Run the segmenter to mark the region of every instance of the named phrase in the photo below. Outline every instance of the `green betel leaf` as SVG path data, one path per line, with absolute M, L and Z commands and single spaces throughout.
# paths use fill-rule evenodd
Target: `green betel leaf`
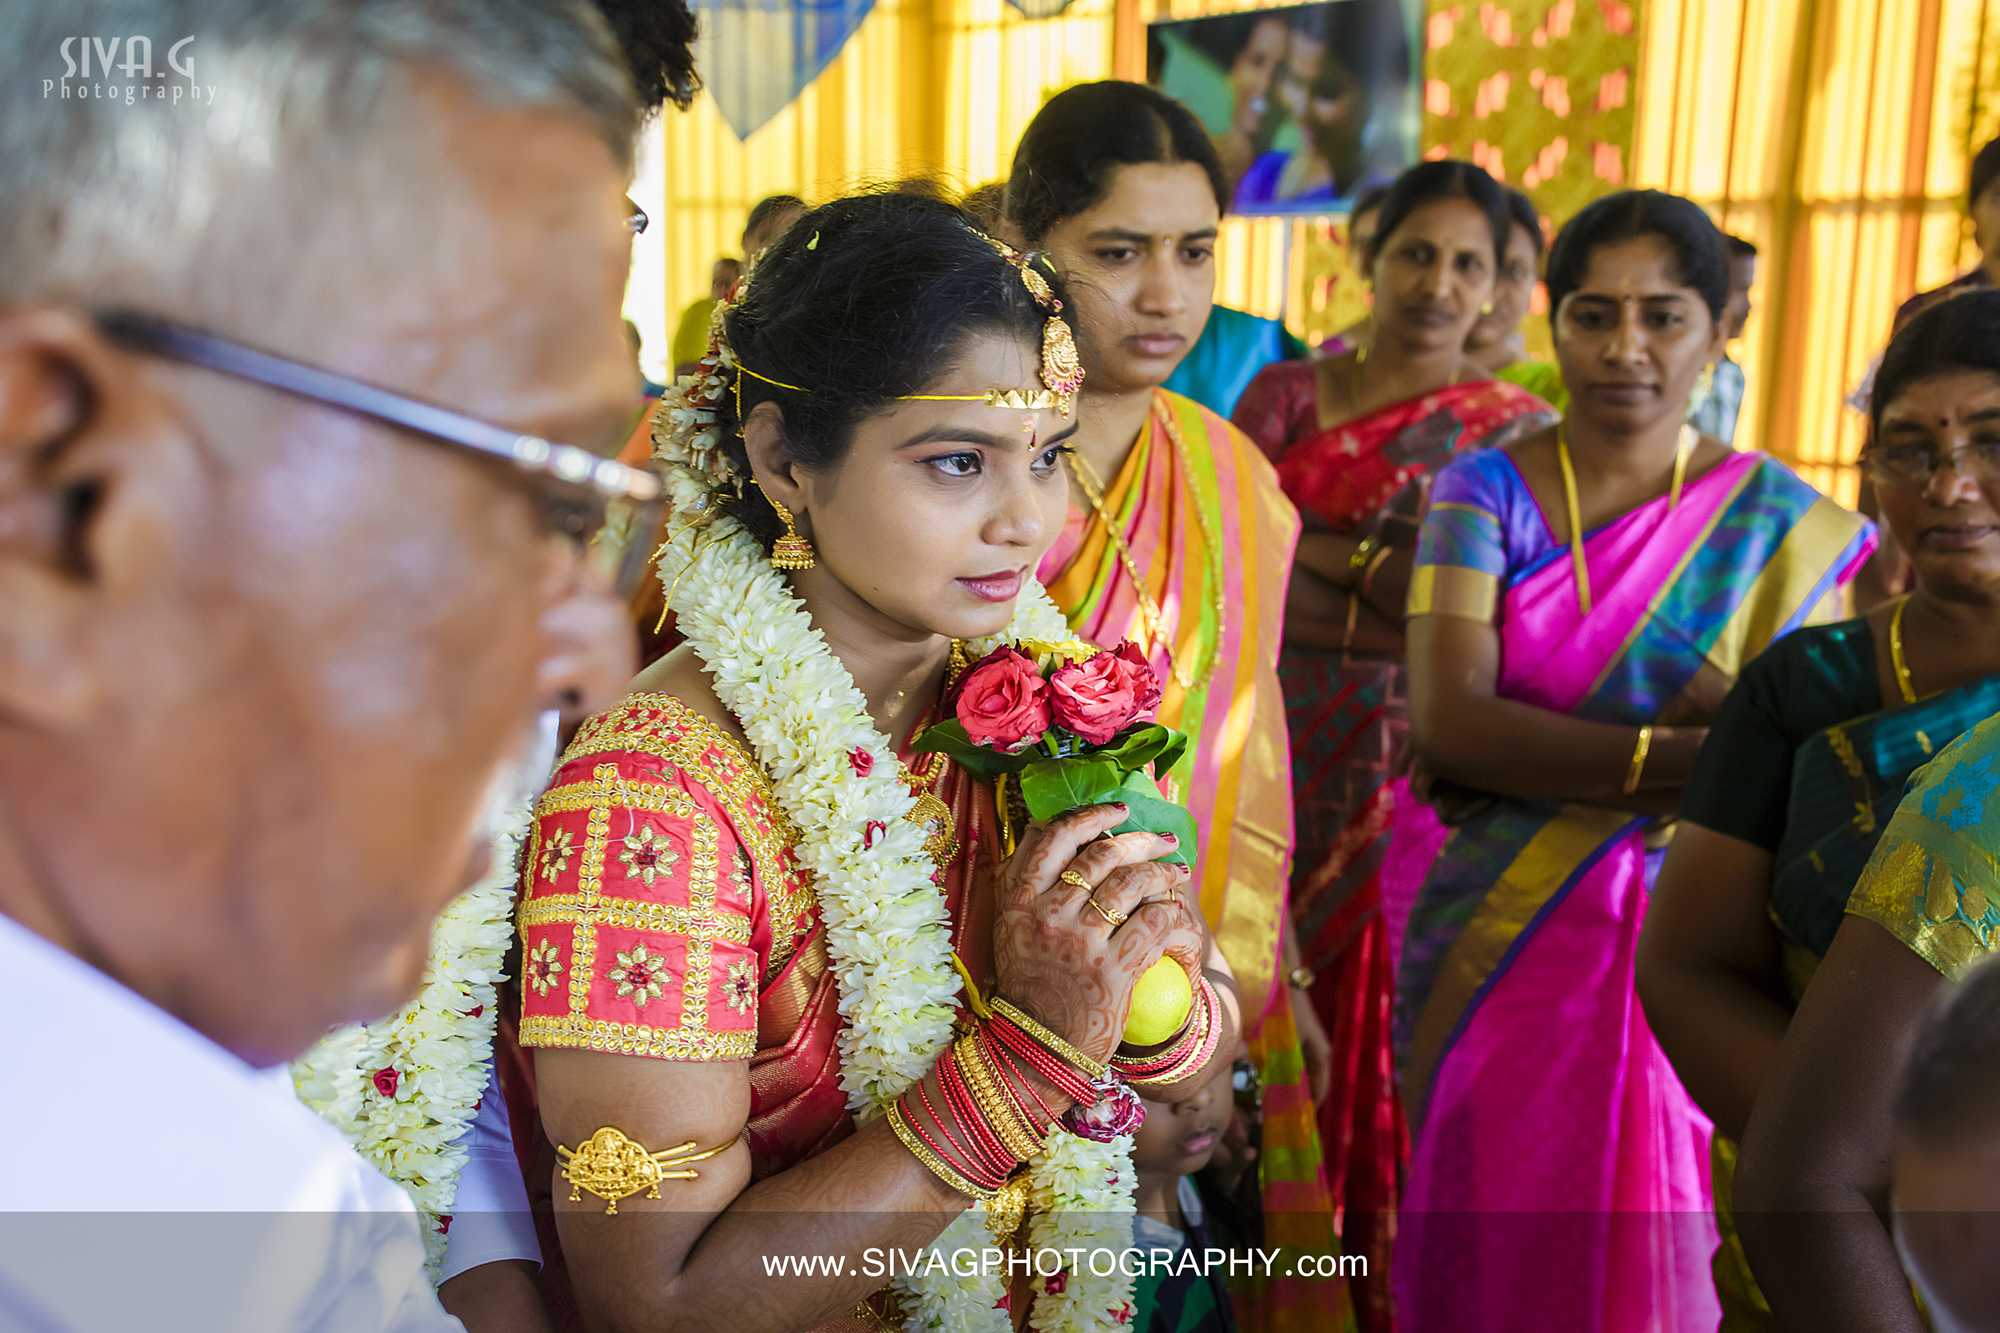
M 1129 774 L 1114 799 L 1125 802 L 1130 810 L 1129 816 L 1114 832 L 1144 831 L 1175 834 L 1180 840 L 1175 850 L 1157 859 L 1174 864 L 1191 864 L 1197 853 L 1198 834 L 1192 815 L 1184 806 L 1162 799 L 1156 785 L 1142 773 Z
M 1116 737 L 1098 752 L 1100 756 L 1114 760 L 1122 768 L 1128 771 L 1144 768 L 1165 745 L 1171 733 L 1163 726 L 1155 723 L 1140 725 Z
M 919 736 L 911 748 L 917 753 L 940 753 L 976 776 L 990 779 L 1000 774 L 1018 772 L 1032 754 L 1010 755 L 994 749 L 977 745 L 968 737 L 962 725 L 954 720 L 927 727 Z
M 1094 756 L 1060 760 L 1040 759 L 1022 769 L 1019 778 L 1022 794 L 1031 816 L 1036 822 L 1044 822 L 1075 808 L 1123 799 L 1119 793 L 1125 776 L 1117 764 Z
M 1163 774 L 1171 769 L 1185 751 L 1187 743 L 1184 734 L 1157 723 L 1141 724 L 1122 734 L 1097 752 L 1098 756 L 1111 759 L 1128 772 L 1150 767 L 1157 773 Z

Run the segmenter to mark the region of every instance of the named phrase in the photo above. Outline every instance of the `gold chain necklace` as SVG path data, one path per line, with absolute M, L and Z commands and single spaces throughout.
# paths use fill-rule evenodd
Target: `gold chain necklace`
M 1558 423 L 1556 439 L 1560 472 L 1563 486 L 1576 590 L 1581 614 L 1588 616 L 1593 606 L 1585 552 L 1576 479 L 1566 438 L 1566 425 Z M 1677 508 L 1682 492 L 1688 464 L 1699 438 L 1693 428 L 1684 425 L 1678 438 L 1668 499 L 1669 513 Z
M 1193 474 L 1183 440 L 1169 413 L 1154 399 L 1153 420 L 1166 435 L 1181 468 L 1204 547 L 1204 566 L 1216 623 L 1215 638 L 1199 670 L 1191 674 L 1176 659 L 1164 623 L 1164 613 L 1150 595 L 1133 556 L 1103 500 L 1103 486 L 1088 462 L 1078 453 L 1066 454 L 1072 473 L 1088 499 L 1130 581 L 1150 642 L 1167 656 L 1171 676 L 1188 693 L 1207 683 L 1217 665 L 1224 633 L 1224 600 L 1220 550 L 1194 489 Z
M 1902 632 L 1904 613 L 1911 599 L 1906 596 L 1897 602 L 1891 617 L 1889 634 L 1892 665 L 1903 704 L 1913 704 L 1919 701 L 1905 656 Z

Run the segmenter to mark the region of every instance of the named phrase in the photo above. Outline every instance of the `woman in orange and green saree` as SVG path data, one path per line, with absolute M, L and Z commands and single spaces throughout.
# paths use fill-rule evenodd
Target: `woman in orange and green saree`
M 1024 244 L 1046 250 L 1071 284 L 1087 375 L 1081 429 L 1068 458 L 1073 486 L 1069 517 L 1039 571 L 1078 637 L 1103 644 L 1131 638 L 1145 649 L 1165 687 L 1159 717 L 1190 735 L 1190 753 L 1171 775 L 1202 831 L 1197 883 L 1205 916 L 1239 983 L 1249 1050 L 1263 1083 L 1260 1156 L 1264 1245 L 1302 1252 L 1336 1253 L 1338 1244 L 1314 1118 L 1307 1064 L 1325 1068 L 1325 1042 L 1294 986 L 1285 894 L 1292 839 L 1290 769 L 1275 662 L 1297 518 L 1256 444 L 1211 412 L 1160 387 L 1202 332 L 1213 298 L 1215 237 L 1228 190 L 1210 141 L 1187 109 L 1141 84 L 1106 82 L 1067 89 L 1044 106 L 1019 145 L 1009 184 L 1007 219 Z M 1346 1288 L 1339 1280 L 1278 1279 L 1238 1291 L 1239 1319 L 1246 1329 L 1337 1329 L 1350 1318 Z
M 1317 975 L 1310 995 L 1340 1061 L 1341 1075 L 1318 1115 L 1346 1249 L 1368 1256 L 1369 1276 L 1355 1284 L 1357 1315 L 1371 1333 L 1392 1329 L 1389 1262 L 1408 1139 L 1391 1072 L 1389 1007 L 1402 922 L 1444 831 L 1428 807 L 1412 796 L 1405 771 L 1407 722 L 1402 641 L 1403 605 L 1415 549 L 1417 511 L 1433 472 L 1465 451 L 1493 446 L 1551 420 L 1546 403 L 1514 385 L 1498 381 L 1463 352 L 1467 334 L 1492 296 L 1511 225 L 1503 190 L 1480 168 L 1447 160 L 1405 172 L 1383 200 L 1367 257 L 1375 311 L 1370 341 L 1339 357 L 1270 367 L 1240 403 L 1235 420 L 1262 444 L 1306 526 L 1292 580 L 1280 673 L 1290 728 L 1298 841 L 1292 906 L 1305 960 Z

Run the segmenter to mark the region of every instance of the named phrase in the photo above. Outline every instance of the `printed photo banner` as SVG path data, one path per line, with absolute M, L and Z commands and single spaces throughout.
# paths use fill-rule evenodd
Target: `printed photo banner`
M 701 25 L 697 57 L 706 87 L 739 140 L 746 140 L 816 80 L 870 13 L 875 0 L 693 0 Z

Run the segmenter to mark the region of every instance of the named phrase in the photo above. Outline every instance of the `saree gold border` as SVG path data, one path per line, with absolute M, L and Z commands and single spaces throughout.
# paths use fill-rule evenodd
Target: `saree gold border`
M 1446 955 L 1413 1030 L 1404 1083 L 1405 1105 L 1414 1135 L 1427 1112 L 1428 1098 L 1444 1048 L 1479 991 L 1540 910 L 1590 854 L 1633 818 L 1623 812 L 1590 810 L 1571 805 L 1536 833 L 1507 867 Z
M 1584 697 L 1593 697 L 1601 690 L 1663 604 L 1696 555 L 1700 552 L 1753 478 L 1758 475 L 1759 467 L 1748 467 L 1713 512 L 1697 537 L 1688 544 L 1667 576 L 1661 580 L 1649 601 L 1645 613 L 1637 618 L 1626 639 L 1609 658 Z
M 1413 571 L 1407 600 L 1407 615 L 1412 616 L 1434 614 L 1465 618 L 1488 624 L 1493 622 L 1499 603 L 1499 579 L 1493 575 L 1459 566 L 1423 565 Z
M 1707 656 L 1710 663 L 1733 676 L 1739 674 L 1744 663 L 1771 642 L 1780 628 L 1802 610 L 1804 601 L 1818 587 L 1833 559 L 1853 541 L 1859 521 L 1855 515 L 1823 496 L 1812 505 L 1787 535 L 1773 559 L 1760 572 Z
M 1438 501 L 1429 504 L 1427 512 L 1465 512 L 1492 520 L 1497 524 L 1502 522 L 1499 516 L 1493 511 L 1485 507 L 1465 502 L 1445 501 Z

